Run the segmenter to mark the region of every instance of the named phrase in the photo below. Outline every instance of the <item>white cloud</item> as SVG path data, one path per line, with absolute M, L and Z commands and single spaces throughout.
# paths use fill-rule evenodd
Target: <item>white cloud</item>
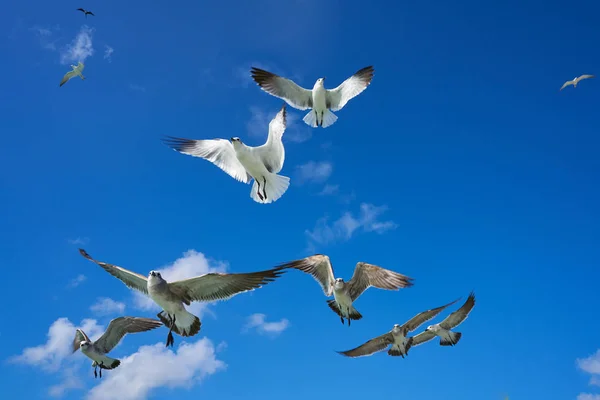
M 122 314 L 125 309 L 125 304 L 114 300 L 109 298 L 102 297 L 97 299 L 96 303 L 90 306 L 90 310 L 96 314 L 101 315 L 118 314 Z
M 112 58 L 111 58 L 114 51 L 115 50 L 111 47 L 107 45 L 105 45 L 105 49 L 104 56 L 103 58 L 107 60 L 108 62 L 112 62 Z
M 66 46 L 64 50 L 61 52 L 60 59 L 61 64 L 77 63 L 78 61 L 84 62 L 86 58 L 92 56 L 94 53 L 92 38 L 94 30 L 85 25 L 81 27 L 79 32 L 70 44 Z
M 80 285 L 87 279 L 85 275 L 81 274 L 78 275 L 78 276 L 70 281 L 68 285 L 69 288 L 74 288 L 79 286 Z
M 69 239 L 67 240 L 69 244 L 76 245 L 85 245 L 89 243 L 89 238 L 87 237 L 78 237 L 74 239 Z
M 339 185 L 326 184 L 318 195 L 325 196 L 329 195 L 333 195 L 339 192 Z
M 589 385 L 600 386 L 600 349 L 593 354 L 588 357 L 575 360 L 579 369 L 591 375 Z M 580 393 L 576 400 L 600 400 L 600 394 Z
M 333 168 L 332 163 L 324 161 L 320 162 L 310 161 L 306 163 L 296 167 L 297 177 L 297 183 L 300 184 L 307 182 L 321 183 L 326 181 L 330 176 L 332 172 Z
M 61 30 L 57 24 L 56 26 L 48 28 L 48 27 L 35 26 L 29 29 L 35 32 L 41 46 L 43 48 L 47 50 L 55 51 L 57 49 L 56 42 L 60 39 L 54 37 L 55 31 Z
M 247 130 L 250 136 L 266 139 L 268 134 L 268 127 L 269 123 L 279 111 L 278 109 L 267 112 L 260 107 L 252 106 L 249 108 L 251 115 L 250 120 L 246 123 Z M 303 123 L 298 122 L 299 118 L 297 115 L 289 111 L 291 107 L 287 106 L 286 129 L 283 136 L 283 142 L 289 142 L 300 143 L 309 139 L 312 135 L 311 128 Z
M 87 400 L 138 400 L 145 399 L 153 389 L 161 387 L 175 388 L 180 387 L 189 389 L 206 377 L 226 368 L 226 364 L 222 361 L 217 359 L 215 349 L 212 342 L 205 337 L 191 344 L 184 342 L 178 347 L 176 352 L 165 348 L 164 343 L 140 347 L 136 353 L 122 359 L 118 372 L 103 378 L 102 382 L 91 390 L 87 396 Z
M 331 224 L 327 221 L 330 219 L 326 216 L 318 220 L 313 230 L 306 230 L 305 233 L 309 240 L 309 246 L 316 244 L 323 245 L 336 242 L 349 240 L 357 231 L 381 233 L 397 228 L 397 224 L 390 220 L 381 222 L 378 218 L 387 210 L 387 206 L 377 206 L 363 202 L 360 206 L 360 214 L 356 216 L 349 212 L 345 213 Z
M 146 88 L 142 86 L 134 84 L 129 84 L 129 86 L 130 90 L 135 91 L 142 92 L 146 92 Z
M 600 400 L 600 394 L 592 394 L 586 393 L 582 393 L 577 396 L 577 400 Z
M 63 378 L 61 382 L 57 384 L 51 386 L 48 390 L 48 394 L 52 397 L 61 397 L 67 392 L 74 389 L 81 389 L 84 387 L 81 380 L 80 376 L 78 376 L 78 369 L 73 367 L 63 368 Z
M 262 334 L 267 334 L 272 336 L 276 336 L 283 332 L 289 325 L 289 321 L 284 318 L 277 322 L 266 322 L 266 314 L 256 313 L 249 316 L 247 320 L 247 323 L 242 331 L 253 329 Z

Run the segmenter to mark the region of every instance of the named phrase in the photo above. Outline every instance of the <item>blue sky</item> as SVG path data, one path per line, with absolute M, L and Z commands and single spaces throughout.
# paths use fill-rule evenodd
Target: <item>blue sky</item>
M 9 285 L 4 289 L 0 384 L 9 398 L 82 398 L 157 399 L 161 397 L 290 399 L 403 395 L 421 400 L 446 399 L 600 399 L 600 344 L 597 333 L 600 225 L 598 83 L 596 78 L 558 92 L 564 81 L 585 73 L 600 74 L 598 3 L 593 1 L 381 2 L 296 0 L 239 2 L 140 2 L 31 2 L 8 2 L 0 15 L 3 86 L 0 96 L 0 205 L 0 262 Z M 398 292 L 368 290 L 355 304 L 365 318 L 348 328 L 329 310 L 319 286 L 308 276 L 292 270 L 271 285 L 221 304 L 196 307 L 204 322 L 201 333 L 189 341 L 176 336 L 175 352 L 164 350 L 165 329 L 127 337 L 112 355 L 128 362 L 94 381 L 89 359 L 78 353 L 70 357 L 66 348 L 78 326 L 98 334 L 117 315 L 153 316 L 157 313 L 114 278 L 81 257 L 76 248 L 83 247 L 94 257 L 145 274 L 160 267 L 178 276 L 215 269 L 241 272 L 265 268 L 317 252 L 329 254 L 338 275 L 349 279 L 357 261 L 370 262 L 415 277 L 415 286 Z M 374 65 L 376 74 L 370 87 L 336 114 L 340 119 L 329 129 L 310 129 L 300 121 L 305 112 L 289 109 L 284 174 L 292 178 L 289 190 L 275 203 L 261 206 L 249 198 L 250 186 L 235 181 L 206 161 L 178 154 L 161 143 L 162 134 L 199 139 L 238 136 L 253 146 L 265 140 L 268 124 L 283 102 L 261 91 L 248 76 L 253 64 L 310 86 L 322 75 L 331 89 L 363 66 Z M 363 359 L 346 359 L 333 351 L 350 349 L 425 310 L 468 295 L 474 289 L 478 303 L 460 330 L 464 336 L 456 347 L 444 348 L 433 342 L 412 349 L 406 360 L 379 354 Z M 59 89 L 60 78 L 81 55 L 85 58 L 85 81 L 74 79 Z M 78 7 L 90 8 L 97 16 L 85 19 Z

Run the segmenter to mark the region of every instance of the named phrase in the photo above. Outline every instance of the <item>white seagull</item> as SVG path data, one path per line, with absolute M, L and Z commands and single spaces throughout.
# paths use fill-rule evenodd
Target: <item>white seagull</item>
M 72 69 L 72 71 L 67 72 L 60 83 L 59 87 L 63 86 L 64 84 L 72 78 L 76 76 L 79 76 L 83 81 L 85 78 L 82 74 L 83 68 L 84 70 L 84 64 L 81 62 L 77 62 L 79 63 L 75 66 L 76 65 L 71 65 Z
M 102 378 L 102 369 L 112 370 L 120 365 L 120 360 L 109 357 L 106 354 L 112 350 L 122 339 L 127 333 L 135 333 L 147 331 L 160 327 L 163 323 L 153 319 L 124 316 L 111 320 L 104 334 L 93 343 L 83 330 L 77 328 L 72 345 L 72 351 L 73 353 L 80 349 L 84 355 L 93 360 L 92 367 L 94 367 L 94 376 L 97 377 L 97 368 L 100 368 L 100 378 Z
M 436 336 L 440 336 L 440 346 L 453 346 L 457 344 L 461 338 L 462 334 L 463 333 L 450 331 L 451 329 L 461 324 L 468 316 L 475 304 L 475 296 L 473 292 L 471 293 L 463 305 L 456 311 L 452 313 L 441 322 L 441 323 L 428 326 L 425 331 L 413 337 L 412 347 L 431 340 Z
M 162 278 L 160 272 L 150 271 L 148 278 L 118 266 L 95 260 L 84 249 L 79 249 L 82 256 L 95 263 L 130 287 L 147 295 L 158 305 L 163 309 L 157 316 L 170 329 L 168 334 L 166 347 L 174 345 L 173 332 L 185 337 L 195 335 L 200 331 L 201 323 L 198 317 L 188 312 L 184 305 L 189 305 L 194 301 L 202 301 L 207 302 L 228 299 L 240 293 L 253 290 L 267 284 L 285 272 L 280 268 L 248 273 L 208 273 L 200 276 L 179 281 L 168 282 Z
M 403 358 L 407 355 L 409 350 L 412 345 L 413 337 L 407 337 L 408 333 L 415 330 L 424 323 L 430 320 L 440 313 L 444 309 L 458 301 L 457 300 L 442 306 L 422 312 L 418 314 L 402 325 L 395 324 L 392 330 L 380 336 L 376 337 L 353 349 L 347 351 L 337 352 L 348 357 L 356 357 L 369 356 L 386 348 L 390 345 L 392 345 L 388 351 L 388 355 L 393 356 L 400 356 Z
M 264 145 L 253 147 L 247 146 L 237 137 L 233 137 L 229 141 L 224 139 L 202 140 L 196 140 L 173 137 L 166 137 L 163 142 L 180 153 L 202 158 L 211 162 L 235 179 L 244 183 L 249 183 L 254 178 L 254 182 L 249 196 L 255 201 L 264 204 L 276 201 L 287 191 L 290 183 L 290 177 L 278 175 L 284 165 L 285 153 L 282 137 L 286 127 L 286 111 L 285 103 L 275 117 L 270 121 L 267 141 Z
M 564 83 L 560 90 L 562 90 L 566 87 L 570 85 L 572 85 L 575 87 L 577 87 L 577 85 L 581 80 L 585 79 L 594 78 L 594 75 L 586 74 L 576 77 L 572 80 L 568 81 Z
M 335 278 L 329 256 L 317 254 L 305 258 L 281 264 L 279 267 L 286 268 L 294 268 L 309 274 L 320 284 L 326 296 L 334 296 L 334 300 L 326 300 L 329 307 L 339 316 L 343 325 L 346 317 L 349 327 L 352 320 L 359 320 L 363 316 L 354 308 L 353 303 L 364 291 L 370 287 L 389 290 L 396 290 L 412 286 L 413 279 L 399 273 L 370 264 L 362 262 L 357 262 L 352 279 L 346 283 L 342 278 Z
M 347 102 L 365 90 L 373 78 L 374 70 L 372 65 L 361 69 L 334 89 L 329 90 L 324 88 L 325 77 L 317 79 L 311 91 L 301 87 L 291 80 L 252 66 L 251 73 L 252 77 L 262 90 L 276 97 L 283 99 L 291 106 L 300 110 L 312 109 L 309 113 L 304 116 L 303 121 L 312 127 L 320 126 L 325 128 L 335 123 L 338 118 L 332 111 L 337 111 L 343 108 Z

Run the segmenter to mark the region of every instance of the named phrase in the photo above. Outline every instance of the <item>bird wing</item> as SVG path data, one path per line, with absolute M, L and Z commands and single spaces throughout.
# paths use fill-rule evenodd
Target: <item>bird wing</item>
M 578 79 L 579 81 L 585 79 L 594 78 L 594 75 L 586 74 L 581 75 Z
M 422 312 L 416 315 L 406 322 L 403 326 L 406 327 L 408 332 L 413 331 L 426 322 L 433 318 L 446 308 L 451 305 L 457 302 L 460 298 L 445 305 Z
M 412 341 L 411 346 L 412 347 L 422 344 L 431 340 L 436 336 L 435 334 L 429 331 L 424 331 L 412 337 Z
M 136 317 L 123 316 L 111 320 L 106 330 L 100 338 L 93 344 L 95 348 L 105 354 L 111 351 L 127 333 L 135 333 L 147 331 L 160 327 L 163 323 L 161 321 L 153 319 Z
M 83 249 L 79 249 L 82 256 L 95 263 L 101 267 L 106 271 L 120 280 L 127 286 L 133 289 L 135 289 L 147 295 L 148 294 L 147 287 L 147 278 L 137 273 L 130 271 L 118 266 L 95 260 Z
M 173 137 L 168 136 L 162 140 L 167 145 L 180 153 L 202 158 L 211 162 L 233 178 L 244 183 L 249 183 L 252 178 L 237 158 L 232 144 L 227 140 L 223 139 L 201 140 L 197 140 Z
M 389 290 L 400 290 L 398 289 L 412 286 L 411 278 L 396 272 L 382 268 L 378 266 L 362 262 L 358 262 L 356 266 L 352 279 L 348 283 L 348 292 L 353 302 L 368 288 L 372 286 L 377 288 Z
M 91 342 L 88 336 L 80 329 L 76 329 L 75 335 L 74 339 L 72 343 L 72 351 L 73 353 L 79 349 L 80 347 L 80 343 L 83 341 Z
M 369 356 L 377 352 L 384 350 L 388 346 L 394 342 L 393 335 L 389 332 L 377 337 L 376 337 L 353 349 L 347 351 L 339 352 L 338 353 L 348 357 L 354 357 Z
M 88 14 L 94 16 L 95 16 L 91 11 L 87 11 L 86 14 Z
M 463 322 L 468 316 L 475 304 L 475 296 L 472 291 L 469 296 L 463 305 L 457 310 L 446 317 L 439 325 L 443 328 L 449 330 L 457 326 Z
M 322 288 L 325 295 L 330 297 L 333 293 L 333 284 L 335 279 L 332 265 L 330 259 L 327 255 L 316 254 L 302 259 L 292 261 L 279 265 L 279 267 L 286 268 L 293 268 L 309 274 L 319 283 Z
M 305 110 L 313 107 L 312 100 L 312 91 L 301 87 L 291 80 L 261 69 L 255 67 L 251 67 L 251 75 L 254 80 L 261 88 L 261 89 L 274 96 L 282 99 L 287 102 L 290 106 L 300 110 Z
M 561 90 L 570 85 L 573 85 L 574 83 L 575 82 L 571 80 L 566 82 L 565 82 L 561 88 L 560 90 Z
M 282 268 L 275 268 L 273 269 L 248 273 L 209 273 L 201 276 L 179 281 L 172 282 L 168 284 L 169 290 L 179 296 L 187 305 L 193 301 L 211 301 L 228 299 L 240 293 L 253 290 L 267 284 L 272 281 L 283 273 Z
M 347 79 L 334 89 L 327 90 L 327 107 L 333 111 L 337 111 L 344 107 L 347 102 L 365 90 L 369 84 L 370 84 L 374 74 L 374 69 L 372 66 L 368 66 L 359 70 L 353 75 Z
M 282 140 L 283 134 L 286 128 L 287 112 L 286 113 L 285 102 L 281 109 L 273 119 L 269 122 L 269 131 L 267 141 L 264 145 L 256 147 L 255 150 L 256 154 L 260 157 L 268 171 L 272 173 L 278 173 L 282 169 L 285 157 L 285 152 Z
M 79 8 L 76 10 L 84 12 L 85 13 L 86 12 L 83 8 Z
M 63 85 L 75 75 L 75 72 L 73 71 L 68 71 L 63 77 L 61 81 L 59 86 L 61 86 Z
M 77 67 L 78 71 L 81 73 L 83 70 L 85 66 L 81 61 L 79 61 Z

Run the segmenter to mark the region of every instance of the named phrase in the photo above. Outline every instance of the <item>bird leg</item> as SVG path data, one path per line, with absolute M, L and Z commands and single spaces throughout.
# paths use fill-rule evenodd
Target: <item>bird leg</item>
M 172 334 L 173 327 L 175 326 L 175 316 L 171 317 L 169 314 L 169 317 L 171 320 L 170 328 L 167 339 L 166 347 L 173 346 L 174 344 L 174 338 Z
M 102 378 L 102 371 L 103 365 L 103 361 L 102 361 L 99 366 L 99 377 Z
M 344 324 L 344 318 L 341 316 L 340 315 L 341 323 Z
M 257 194 L 260 200 L 263 201 L 264 201 L 264 198 L 260 192 L 260 184 L 258 180 L 256 180 L 257 186 Z
M 95 378 L 97 378 L 97 374 L 98 376 L 97 371 L 97 366 L 98 365 L 94 366 L 94 374 Z
M 349 328 L 350 327 L 351 321 L 351 319 L 349 318 L 347 319 L 348 323 Z
M 266 177 L 263 176 L 263 190 L 264 198 L 267 199 L 266 188 Z

